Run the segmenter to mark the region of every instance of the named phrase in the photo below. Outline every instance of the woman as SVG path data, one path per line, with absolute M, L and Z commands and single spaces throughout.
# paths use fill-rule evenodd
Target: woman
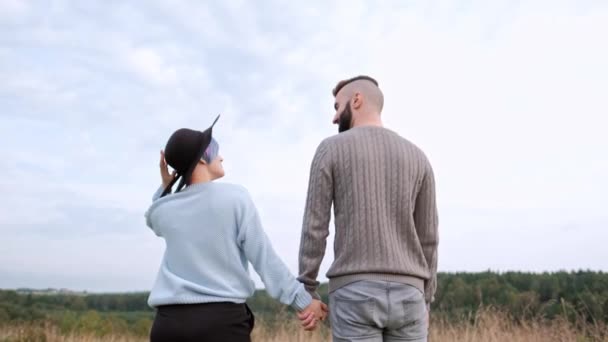
M 212 138 L 212 129 L 219 116 L 211 126 L 203 132 L 189 129 L 180 129 L 173 133 L 167 143 L 160 162 L 162 185 L 154 195 L 152 204 L 145 214 L 147 224 L 157 235 L 165 239 L 166 248 L 157 278 L 147 303 L 158 310 L 151 331 L 151 341 L 249 341 L 255 318 L 245 302 L 254 292 L 254 282 L 249 278 L 248 261 L 252 264 L 272 297 L 300 312 L 305 328 L 315 327 L 316 320 L 325 318 L 327 307 L 323 303 L 313 300 L 275 253 L 263 229 L 255 206 L 246 189 L 237 185 L 213 182 L 224 176 L 218 142 Z M 172 186 L 181 178 L 175 193 L 171 194 Z M 169 175 L 167 164 L 175 170 Z

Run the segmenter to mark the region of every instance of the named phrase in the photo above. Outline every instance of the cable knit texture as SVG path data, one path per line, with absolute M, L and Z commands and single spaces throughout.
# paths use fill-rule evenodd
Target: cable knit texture
M 374 126 L 354 127 L 353 129 L 326 139 L 319 145 L 312 162 L 300 244 L 299 265 L 299 279 L 314 297 L 319 298 L 317 293 L 319 268 L 325 252 L 332 206 L 333 203 L 335 225 L 334 260 L 327 273 L 331 291 L 358 280 L 382 280 L 399 282 L 415 286 L 424 292 L 427 303 L 433 302 L 436 284 L 438 235 L 438 217 L 435 195 L 435 182 L 432 168 L 426 156 L 418 147 L 389 129 Z
M 254 283 L 249 276 L 248 266 L 250 261 L 262 280 L 269 295 L 283 303 L 291 306 L 297 310 L 302 310 L 311 303 L 312 298 L 274 251 L 269 240 L 262 227 L 257 210 L 247 190 L 241 186 L 223 183 L 210 182 L 192 185 L 177 193 L 160 198 L 162 187 L 153 195 L 153 203 L 145 214 L 147 225 L 159 236 L 163 237 L 166 243 L 166 248 L 157 278 L 147 303 L 152 307 L 168 304 L 180 304 L 222 302 L 244 303 L 255 291 Z

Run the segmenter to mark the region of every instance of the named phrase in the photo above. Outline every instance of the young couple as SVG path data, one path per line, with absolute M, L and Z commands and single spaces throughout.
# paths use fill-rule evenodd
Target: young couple
M 179 129 L 172 134 L 160 156 L 161 186 L 153 196 L 153 202 L 145 215 L 148 226 L 166 242 L 166 249 L 148 303 L 157 310 L 150 337 L 151 341 L 249 341 L 255 318 L 245 302 L 256 290 L 248 272 L 248 263 L 252 264 L 262 280 L 269 295 L 296 310 L 304 330 L 313 330 L 329 313 L 334 341 L 427 341 L 429 309 L 436 289 L 438 231 L 433 170 L 424 153 L 412 143 L 383 127 L 380 117 L 384 99 L 376 81 L 368 76 L 358 76 L 338 83 L 333 91 L 335 114 L 333 122 L 339 126 L 339 134 L 324 140 L 317 149 L 312 163 L 299 252 L 299 277 L 295 277 L 276 254 L 264 230 L 254 203 L 245 187 L 214 181 L 224 176 L 218 142 L 211 135 L 216 121 L 206 130 Z M 319 300 L 317 275 L 324 255 L 332 205 L 335 218 L 335 258 L 327 274 L 330 290 L 330 309 Z M 180 180 L 174 193 L 172 187 Z M 167 165 L 175 171 L 170 174 Z

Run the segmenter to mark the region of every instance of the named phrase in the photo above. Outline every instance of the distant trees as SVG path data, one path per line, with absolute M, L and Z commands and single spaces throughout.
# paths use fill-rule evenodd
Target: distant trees
M 438 274 L 438 290 L 432 308 L 433 315 L 438 315 L 450 320 L 462 320 L 475 314 L 479 308 L 492 306 L 508 313 L 517 321 L 540 317 L 550 319 L 560 316 L 579 321 L 608 323 L 608 273 L 584 271 L 534 274 L 520 272 L 444 273 Z M 58 327 L 62 333 L 77 332 L 93 332 L 101 336 L 108 333 L 127 332 L 142 335 L 148 334 L 155 313 L 147 304 L 148 293 L 100 294 L 34 294 L 21 291 L 0 290 L 0 324 L 15 322 L 49 321 Z M 255 314 L 271 324 L 275 321 L 279 323 L 293 313 L 292 309 L 271 298 L 264 290 L 258 290 L 248 302 Z M 324 301 L 328 301 L 327 284 L 323 284 L 319 291 Z
M 597 321 L 608 321 L 608 274 L 601 272 L 579 271 L 577 272 L 561 272 L 537 274 L 518 272 L 496 273 L 492 272 L 472 273 L 443 273 L 438 276 L 438 289 L 435 302 L 432 307 L 434 311 L 453 316 L 475 311 L 479 306 L 492 306 L 503 309 L 512 314 L 515 318 L 544 317 L 551 319 L 559 315 L 571 316 L 575 314 L 583 317 L 590 322 Z

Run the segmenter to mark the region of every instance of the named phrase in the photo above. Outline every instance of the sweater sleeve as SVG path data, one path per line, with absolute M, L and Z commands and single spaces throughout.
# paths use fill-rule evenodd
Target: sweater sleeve
M 430 165 L 428 165 L 420 186 L 420 189 L 416 199 L 414 214 L 414 220 L 417 233 L 430 273 L 430 278 L 425 283 L 425 298 L 428 305 L 434 301 L 434 296 L 437 285 L 437 264 L 438 238 L 438 218 L 435 189 L 435 183 L 433 171 Z
M 303 285 L 299 283 L 279 257 L 274 250 L 270 241 L 263 229 L 259 215 L 253 202 L 247 194 L 246 197 L 246 207 L 240 227 L 238 237 L 241 246 L 247 258 L 251 263 L 265 285 L 266 289 L 270 296 L 278 300 L 283 304 L 290 305 L 298 311 L 302 311 L 312 302 L 312 298 L 306 291 Z
M 161 184 L 154 194 L 153 193 L 152 200 L 153 202 L 159 199 L 161 195 L 164 190 L 164 188 Z
M 315 298 L 321 299 L 317 291 L 319 284 L 317 280 L 320 265 L 324 257 L 329 229 L 329 223 L 331 216 L 331 208 L 333 200 L 333 179 L 331 167 L 327 160 L 329 154 L 326 142 L 319 144 L 311 165 L 309 183 L 302 228 L 299 255 L 299 275 L 298 280 L 304 284 L 308 292 L 312 294 Z
M 157 236 L 161 236 L 160 232 L 154 229 L 150 215 L 150 211 L 149 209 L 145 212 L 144 216 L 146 221 L 146 224 Z M 160 196 L 164 190 L 164 187 L 161 185 L 155 192 L 152 197 L 152 202 L 154 202 L 160 198 Z

